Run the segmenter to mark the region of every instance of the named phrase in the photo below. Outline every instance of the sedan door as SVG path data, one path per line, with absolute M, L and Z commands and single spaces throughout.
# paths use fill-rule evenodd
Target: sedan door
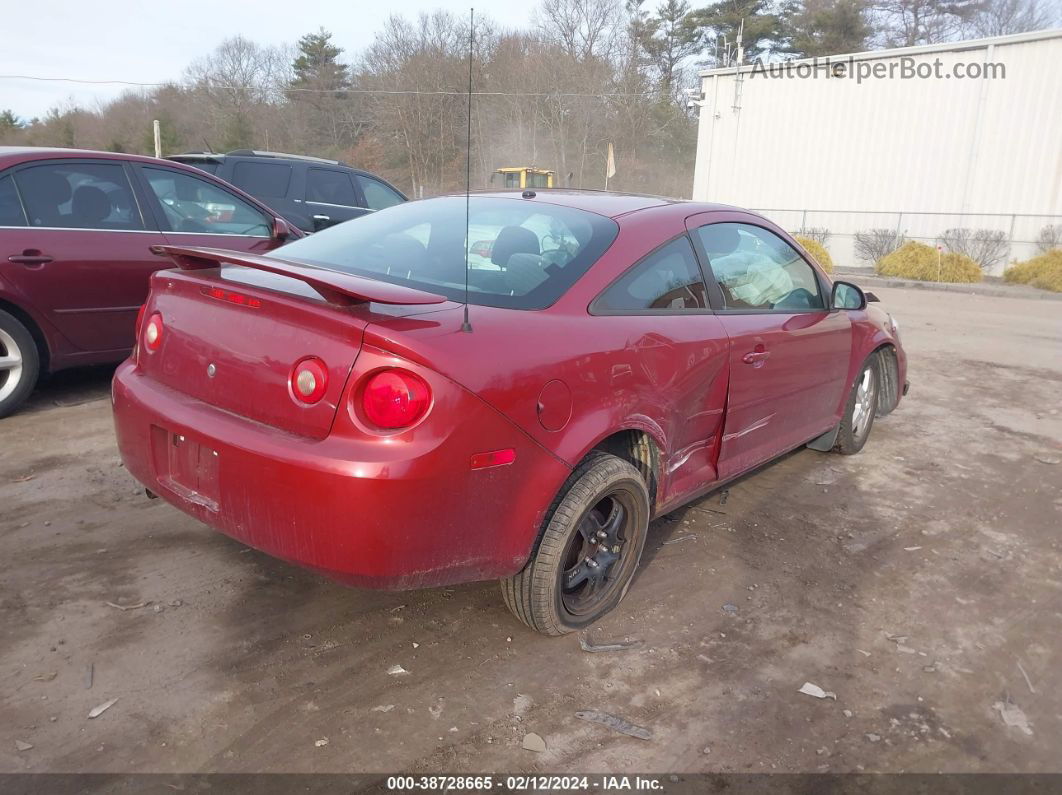
M 33 162 L 9 170 L 25 211 L 26 225 L 0 228 L 0 266 L 3 276 L 38 314 L 46 319 L 70 343 L 53 352 L 53 367 L 67 357 L 88 362 L 118 358 L 133 345 L 136 313 L 147 295 L 149 275 L 160 267 L 160 259 L 152 254 L 149 247 L 165 242 L 149 214 L 144 212 L 130 184 L 128 167 L 120 160 L 60 159 Z
M 175 245 L 210 247 L 264 254 L 283 243 L 273 235 L 275 216 L 224 187 L 222 183 L 207 176 L 161 165 L 138 164 L 137 169 L 167 241 Z
M 828 311 L 828 282 L 785 240 L 769 228 L 753 223 L 725 222 L 705 223 L 706 218 L 694 216 L 688 222 L 708 267 L 708 285 L 712 303 L 730 339 L 730 384 L 720 459 L 720 477 L 732 477 L 824 433 L 838 421 L 851 350 L 852 329 L 847 313 Z

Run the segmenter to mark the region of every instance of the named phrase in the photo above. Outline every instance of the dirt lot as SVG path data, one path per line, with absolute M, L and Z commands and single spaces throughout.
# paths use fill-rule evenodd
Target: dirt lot
M 408 594 L 353 591 L 266 557 L 211 531 L 142 492 L 120 466 L 112 436 L 106 371 L 66 375 L 39 391 L 29 407 L 0 426 L 0 771 L 749 771 L 1062 771 L 1062 416 L 1062 303 L 881 288 L 879 295 L 898 317 L 910 355 L 912 392 L 899 411 L 876 425 L 866 451 L 850 459 L 801 450 L 717 494 L 654 523 L 641 573 L 622 606 L 593 631 L 596 643 L 627 637 L 644 641 L 637 650 L 587 654 L 574 636 L 549 640 L 524 630 L 505 611 L 494 582 Z M 630 738 L 573 717 L 581 709 L 601 709 L 653 730 L 652 741 Z M 837 695 L 821 700 L 796 692 L 807 680 Z M 520 748 L 529 731 L 546 739 L 542 754 Z M 92 721 L 89 710 L 116 697 L 118 702 Z M 396 663 L 410 673 L 388 675 Z

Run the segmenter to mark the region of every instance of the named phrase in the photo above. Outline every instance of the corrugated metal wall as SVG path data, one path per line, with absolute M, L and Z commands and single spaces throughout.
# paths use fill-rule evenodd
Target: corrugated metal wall
M 792 231 L 804 225 L 831 229 L 831 252 L 841 265 L 869 265 L 856 260 L 850 246 L 853 233 L 875 227 L 897 228 L 929 242 L 948 227 L 998 228 L 1014 239 L 1008 259 L 1027 257 L 1041 226 L 1062 220 L 1062 30 L 962 43 L 947 49 L 937 46 L 855 55 L 856 63 L 896 62 L 908 55 L 917 65 L 940 59 L 944 73 L 951 73 L 954 63 L 1003 63 L 1005 79 L 937 78 L 926 79 L 826 77 L 823 69 L 816 78 L 773 77 L 748 71 L 722 70 L 702 73 L 704 101 L 700 114 L 693 198 L 759 209 Z

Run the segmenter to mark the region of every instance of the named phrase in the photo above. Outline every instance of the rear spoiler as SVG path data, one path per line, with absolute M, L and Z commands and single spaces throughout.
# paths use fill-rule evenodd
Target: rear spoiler
M 346 306 L 358 303 L 371 302 L 400 305 L 420 305 L 444 303 L 447 299 L 440 295 L 372 279 L 276 258 L 236 251 L 208 248 L 195 248 L 167 245 L 151 246 L 152 254 L 170 258 L 181 270 L 195 270 L 217 268 L 225 264 L 237 265 L 293 278 L 308 284 L 330 303 Z

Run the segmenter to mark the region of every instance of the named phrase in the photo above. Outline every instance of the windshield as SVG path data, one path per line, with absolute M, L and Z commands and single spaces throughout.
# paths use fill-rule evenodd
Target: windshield
M 542 309 L 554 303 L 606 250 L 619 232 L 615 221 L 592 213 L 520 199 L 470 198 L 468 236 L 465 240 L 465 197 L 445 197 L 397 205 L 335 226 L 275 250 L 272 255 L 441 294 L 455 301 L 464 301 L 466 246 L 468 262 L 468 300 L 473 304 L 520 309 Z

